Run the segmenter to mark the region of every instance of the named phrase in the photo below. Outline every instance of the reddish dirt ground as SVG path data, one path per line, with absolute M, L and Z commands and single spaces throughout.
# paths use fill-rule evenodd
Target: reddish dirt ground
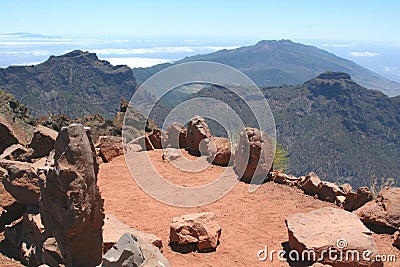
M 192 208 L 183 208 L 166 205 L 152 198 L 139 188 L 130 175 L 123 156 L 114 159 L 109 163 L 101 164 L 98 178 L 98 182 L 102 195 L 105 200 L 105 212 L 116 215 L 121 221 L 140 230 L 157 235 L 162 239 L 164 247 L 164 254 L 173 266 L 290 266 L 285 262 L 279 262 L 276 256 L 272 262 L 268 261 L 261 262 L 257 258 L 257 252 L 267 245 L 269 249 L 281 250 L 288 240 L 288 235 L 284 220 L 290 214 L 310 211 L 314 209 L 333 205 L 303 194 L 300 190 L 291 187 L 270 182 L 264 184 L 253 193 L 249 193 L 247 184 L 238 183 L 236 187 L 224 197 L 208 205 Z M 186 254 L 175 252 L 168 246 L 169 234 L 169 226 L 173 217 L 205 211 L 211 211 L 216 213 L 218 222 L 222 227 L 222 233 L 220 243 L 215 252 L 207 253 L 201 253 L 193 252 Z M 192 174 L 178 170 L 167 161 L 161 161 L 162 151 L 149 151 L 148 155 L 156 169 L 171 182 L 192 186 L 212 181 L 218 174 L 222 173 L 224 169 L 218 166 L 212 166 L 200 173 Z M 394 254 L 400 262 L 400 252 L 391 246 L 390 235 L 373 235 L 382 254 Z M 384 266 L 400 266 L 400 263 L 389 263 Z M 148 168 L 148 166 L 139 165 L 134 168 Z
M 273 261 L 266 261 L 262 262 L 257 259 L 257 252 L 267 245 L 269 250 L 282 250 L 288 240 L 287 230 L 285 224 L 285 219 L 288 215 L 299 212 L 307 212 L 314 209 L 333 205 L 303 194 L 301 190 L 269 182 L 264 184 L 253 193 L 249 193 L 247 184 L 238 183 L 235 188 L 224 197 L 210 204 L 193 208 L 183 208 L 170 206 L 155 200 L 139 188 L 129 172 L 123 155 L 107 163 L 101 164 L 98 179 L 98 184 L 105 202 L 105 212 L 116 215 L 121 221 L 140 230 L 157 235 L 162 239 L 164 247 L 164 254 L 173 266 L 289 266 L 289 263 L 277 261 L 276 253 Z M 215 252 L 207 253 L 193 252 L 186 254 L 173 251 L 168 244 L 169 236 L 169 226 L 173 217 L 204 211 L 212 211 L 216 213 L 218 222 L 222 227 L 222 233 L 220 243 Z M 170 181 L 176 184 L 188 186 L 195 186 L 208 183 L 224 171 L 223 167 L 211 166 L 200 173 L 189 173 L 178 170 L 167 161 L 162 161 L 162 151 L 149 151 L 148 154 L 155 168 Z M 400 266 L 400 251 L 391 246 L 391 236 L 374 234 L 380 253 L 387 255 L 395 255 L 398 263 L 386 263 L 388 267 Z M 22 266 L 20 263 L 0 254 L 0 266 Z M 7 243 L 3 241 L 4 235 L 0 232 L 0 250 L 6 249 Z M 9 197 L 0 190 L 0 199 L 3 205 Z M 144 172 L 150 167 L 143 165 L 134 166 Z M 182 151 L 185 157 L 192 160 L 196 159 Z

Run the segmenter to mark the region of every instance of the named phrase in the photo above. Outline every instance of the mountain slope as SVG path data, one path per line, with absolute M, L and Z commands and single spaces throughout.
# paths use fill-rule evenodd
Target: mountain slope
M 64 113 L 73 117 L 80 117 L 96 113 L 100 113 L 108 118 L 112 118 L 118 109 L 118 104 L 122 98 L 130 99 L 136 88 L 136 81 L 130 68 L 126 66 L 113 66 L 106 61 L 99 60 L 95 54 L 76 50 L 61 56 L 52 56 L 46 61 L 35 66 L 13 66 L 0 69 L 0 89 L 8 92 L 15 96 L 19 101 L 28 107 L 33 115 L 38 116 L 46 116 L 50 113 L 56 114 L 60 114 Z
M 393 176 L 399 184 L 400 164 L 400 97 L 391 98 L 378 91 L 365 89 L 350 79 L 349 75 L 342 73 L 325 73 L 300 85 L 294 86 L 267 87 L 262 90 L 272 109 L 275 119 L 278 140 L 289 153 L 290 172 L 298 176 L 314 171 L 325 180 L 335 181 L 340 183 L 349 182 L 354 186 L 370 185 L 372 176 L 388 178 Z M 213 86 L 209 87 L 189 96 L 191 98 L 201 96 L 210 96 L 231 105 L 236 109 L 242 105 L 233 94 L 225 89 Z
M 258 86 L 279 86 L 285 84 L 290 85 L 294 85 L 302 83 L 316 76 L 320 73 L 327 71 L 336 71 L 349 73 L 357 83 L 367 88 L 379 90 L 390 96 L 400 95 L 400 84 L 389 80 L 351 61 L 336 56 L 326 51 L 314 47 L 292 42 L 289 40 L 283 40 L 277 41 L 273 40 L 267 41 L 263 40 L 254 45 L 230 50 L 225 49 L 213 53 L 188 57 L 174 63 L 175 64 L 193 61 L 210 61 L 222 63 L 236 68 L 242 71 L 250 77 Z M 138 83 L 142 82 L 158 71 L 172 65 L 173 64 L 162 64 L 147 68 L 137 68 L 133 70 Z

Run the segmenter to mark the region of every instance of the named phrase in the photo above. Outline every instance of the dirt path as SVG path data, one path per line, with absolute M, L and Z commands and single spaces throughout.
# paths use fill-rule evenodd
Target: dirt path
M 173 266 L 290 266 L 285 262 L 280 262 L 275 258 L 273 262 L 260 262 L 257 258 L 257 252 L 267 245 L 269 249 L 280 250 L 288 239 L 285 218 L 290 214 L 310 211 L 317 208 L 335 205 L 317 200 L 312 197 L 304 195 L 301 190 L 269 182 L 263 185 L 253 193 L 248 193 L 248 185 L 240 183 L 226 196 L 208 205 L 194 208 L 178 208 L 164 204 L 152 198 L 139 188 L 132 178 L 126 166 L 124 157 L 120 156 L 109 163 L 100 165 L 99 182 L 102 196 L 105 200 L 105 212 L 114 214 L 123 222 L 140 230 L 152 233 L 162 238 L 164 249 L 164 254 Z M 214 211 L 217 215 L 217 219 L 222 228 L 220 243 L 215 252 L 209 253 L 199 253 L 195 252 L 184 254 L 172 251 L 168 245 L 169 227 L 172 217 L 203 211 Z M 170 181 L 190 186 L 212 181 L 220 173 L 224 171 L 222 167 L 214 166 L 194 175 L 179 171 L 169 163 L 161 161 L 161 151 L 149 151 L 149 156 L 154 166 Z M 400 260 L 400 253 L 390 245 L 390 236 L 376 235 L 375 238 L 381 251 L 387 253 L 395 253 Z M 148 166 L 139 165 L 135 168 L 144 168 L 143 172 Z

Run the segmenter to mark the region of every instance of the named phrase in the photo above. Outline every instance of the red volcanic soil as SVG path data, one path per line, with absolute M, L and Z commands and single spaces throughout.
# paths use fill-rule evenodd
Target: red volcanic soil
M 240 182 L 224 197 L 210 204 L 192 208 L 175 207 L 162 203 L 148 195 L 139 187 L 133 179 L 126 165 L 124 156 L 113 159 L 110 163 L 101 164 L 98 181 L 102 196 L 105 200 L 105 212 L 116 215 L 121 221 L 139 230 L 154 234 L 161 238 L 164 246 L 164 254 L 173 266 L 289 266 L 288 262 L 280 262 L 275 255 L 273 261 L 259 261 L 256 254 L 267 245 L 269 250 L 281 250 L 287 244 L 288 236 L 285 219 L 290 214 L 309 211 L 326 206 L 337 207 L 332 204 L 318 200 L 304 194 L 301 190 L 287 186 L 268 182 L 259 187 L 255 192 L 250 193 L 248 185 Z M 222 233 L 220 243 L 215 252 L 207 253 L 192 252 L 185 254 L 174 252 L 168 244 L 169 236 L 169 226 L 173 217 L 205 211 L 213 211 L 217 216 L 217 221 L 222 227 Z M 178 170 L 167 161 L 162 161 L 162 150 L 143 152 L 147 153 L 153 165 L 162 176 L 173 183 L 190 187 L 211 182 L 224 171 L 224 167 L 210 166 L 200 173 L 190 173 Z M 400 262 L 400 251 L 391 246 L 390 235 L 374 235 L 381 254 L 394 254 Z M 133 167 L 144 172 L 150 167 L 142 164 Z M 384 266 L 400 266 L 400 263 L 391 263 Z M 183 150 L 184 157 L 194 159 Z

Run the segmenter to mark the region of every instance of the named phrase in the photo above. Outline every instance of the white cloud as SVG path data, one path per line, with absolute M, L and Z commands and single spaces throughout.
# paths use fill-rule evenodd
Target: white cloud
M 234 49 L 239 47 L 237 46 L 197 46 L 193 47 L 189 46 L 180 46 L 176 47 L 161 47 L 143 48 L 123 49 L 119 48 L 115 49 L 116 48 L 96 49 L 90 51 L 100 55 L 138 55 L 144 54 L 167 53 L 191 53 L 203 51 L 215 51 L 225 49 Z
M 121 58 L 101 58 L 101 59 L 108 61 L 113 65 L 126 65 L 132 68 L 139 67 L 150 67 L 159 64 L 163 63 L 170 62 L 170 60 L 154 58 L 150 58 L 132 57 L 125 57 Z
M 352 44 L 324 44 L 321 46 L 326 47 L 354 47 L 354 45 Z
M 50 52 L 48 51 L 43 51 L 40 50 L 36 51 L 0 51 L 0 55 L 13 55 L 17 56 L 24 55 L 41 56 L 45 56 L 49 55 Z
M 384 69 L 386 72 L 400 76 L 400 67 L 393 67 L 385 66 Z
M 367 52 L 349 52 L 350 56 L 357 57 L 372 57 L 379 56 L 380 54 L 376 52 L 371 52 L 365 51 Z

